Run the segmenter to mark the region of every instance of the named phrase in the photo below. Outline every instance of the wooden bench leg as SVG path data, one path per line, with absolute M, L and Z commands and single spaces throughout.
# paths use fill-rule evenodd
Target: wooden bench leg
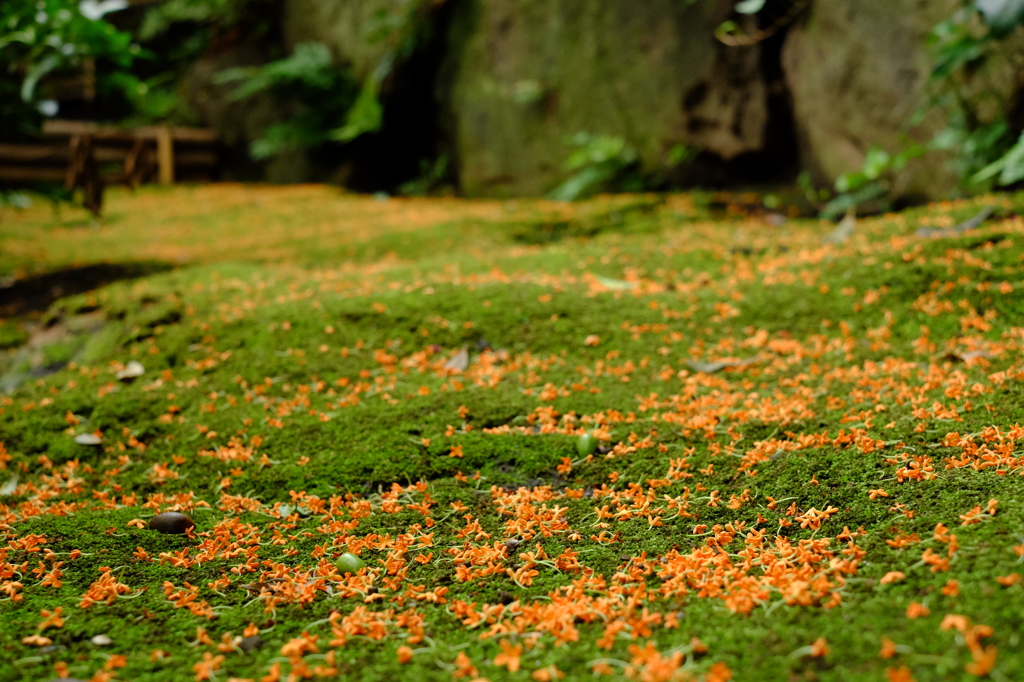
M 83 203 L 96 217 L 100 216 L 103 200 L 104 183 L 96 160 L 93 151 L 91 134 L 72 136 L 70 143 L 68 166 L 65 181 L 65 187 L 69 192 L 80 187 L 83 191 Z
M 153 153 L 150 146 L 144 138 L 137 138 L 134 142 L 131 150 L 125 159 L 124 167 L 125 184 L 134 191 L 152 172 L 154 167 Z
M 174 183 L 174 167 L 173 138 L 171 130 L 169 126 L 162 126 L 158 129 L 157 136 L 157 149 L 159 176 L 159 180 L 160 184 L 170 185 Z

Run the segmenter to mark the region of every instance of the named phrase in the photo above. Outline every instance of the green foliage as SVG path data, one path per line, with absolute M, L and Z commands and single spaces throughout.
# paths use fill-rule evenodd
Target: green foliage
M 203 56 L 211 46 L 220 39 L 235 43 L 241 35 L 247 42 L 256 43 L 271 30 L 277 9 L 275 0 L 167 0 L 148 6 L 136 33 L 137 38 L 162 56 L 156 73 L 149 73 L 139 90 L 140 95 L 133 103 L 135 110 L 132 122 L 173 121 L 179 123 L 191 123 L 195 115 L 182 99 L 177 86 L 188 68 Z
M 349 142 L 366 133 L 370 133 L 379 130 L 383 122 L 383 106 L 379 100 L 380 79 L 370 76 L 363 85 L 354 103 L 348 113 L 343 126 L 330 131 L 329 136 L 332 140 L 343 142 Z
M 994 162 L 974 175 L 972 179 L 975 182 L 982 182 L 996 176 L 998 185 L 1006 186 L 1014 184 L 1024 179 L 1024 133 L 1022 133 L 1015 144 L 1002 156 Z
M 821 211 L 821 218 L 834 219 L 848 210 L 868 202 L 881 202 L 887 206 L 894 174 L 903 169 L 910 160 L 922 156 L 927 150 L 923 145 L 910 144 L 898 153 L 893 155 L 878 147 L 871 148 L 867 153 L 861 169 L 856 172 L 842 175 L 835 182 L 836 197 L 827 203 Z
M 380 9 L 369 18 L 363 27 L 363 35 L 370 44 L 379 43 L 387 47 L 376 66 L 366 78 L 354 104 L 350 109 L 343 125 L 330 131 L 330 139 L 345 143 L 349 142 L 364 134 L 375 132 L 382 127 L 384 114 L 380 93 L 385 80 L 399 61 L 411 58 L 418 48 L 427 42 L 433 35 L 432 14 L 445 0 L 402 0 L 397 9 Z
M 876 148 L 870 150 L 860 171 L 840 177 L 834 186 L 839 195 L 822 210 L 823 217 L 834 217 L 867 201 L 887 203 L 892 185 L 892 173 L 904 167 L 909 160 L 933 151 L 944 151 L 953 154 L 953 166 L 964 183 L 975 184 L 994 180 L 999 185 L 1012 185 L 1024 179 L 1024 136 L 1018 138 L 1001 112 L 994 120 L 986 120 L 981 111 L 985 106 L 1004 113 L 1009 108 L 999 92 L 970 90 L 965 75 L 987 59 L 1012 30 L 1024 23 L 1024 0 L 978 0 L 964 2 L 964 6 L 933 28 L 928 38 L 933 65 L 929 80 L 929 100 L 910 120 L 911 124 L 919 122 L 930 109 L 937 109 L 944 114 L 948 125 L 925 146 L 911 142 L 894 155 Z
M 330 51 L 322 43 L 308 42 L 297 45 L 291 56 L 256 67 L 245 67 L 228 69 L 221 72 L 214 79 L 217 83 L 238 82 L 233 94 L 233 99 L 238 100 L 246 98 L 258 93 L 277 88 L 298 86 L 324 90 L 335 85 Z
M 216 75 L 215 82 L 236 83 L 232 96 L 236 99 L 245 99 L 260 93 L 270 93 L 278 102 L 298 105 L 298 112 L 269 128 L 260 139 L 253 142 L 251 152 L 254 158 L 261 159 L 269 158 L 287 149 L 312 148 L 335 139 L 330 132 L 336 123 L 358 106 L 356 83 L 348 73 L 334 65 L 330 52 L 322 43 L 308 42 L 297 45 L 292 55 L 260 66 L 229 69 Z
M 988 90 L 968 90 L 963 76 L 988 59 L 1013 29 L 1024 23 L 1024 3 L 1020 0 L 979 0 L 967 3 L 948 19 L 935 26 L 929 37 L 934 65 L 930 81 L 932 93 L 930 105 L 939 108 L 946 113 L 949 124 L 931 143 L 932 148 L 955 151 L 955 167 L 962 178 L 972 184 L 994 180 L 1004 186 L 1019 181 L 1024 175 L 1017 170 L 1021 163 L 1021 152 L 1016 132 L 1011 129 L 1004 115 L 1010 106 L 1001 93 Z M 982 110 L 985 106 L 1001 112 L 995 119 L 983 117 Z
M 218 82 L 238 82 L 234 96 L 240 99 L 267 92 L 286 107 L 298 106 L 298 113 L 270 127 L 263 136 L 252 144 L 251 153 L 255 158 L 266 159 L 288 149 L 318 147 L 331 142 L 348 143 L 365 134 L 376 132 L 383 126 L 384 112 L 381 94 L 384 83 L 398 61 L 409 58 L 432 34 L 432 13 L 443 3 L 432 0 L 404 0 L 397 9 L 377 11 L 366 23 L 363 32 L 369 43 L 385 43 L 387 48 L 375 68 L 360 84 L 347 71 L 335 66 L 328 47 L 314 42 L 299 44 L 291 55 L 258 67 L 229 69 L 218 75 Z M 208 0 L 197 9 L 191 2 L 173 0 L 164 6 L 171 12 L 165 18 L 206 22 L 211 16 L 226 21 L 238 18 L 231 8 L 242 8 L 248 0 Z
M 549 199 L 561 201 L 572 201 L 603 191 L 638 191 L 643 185 L 638 172 L 638 160 L 636 152 L 622 137 L 607 135 L 594 135 L 581 131 L 567 141 L 576 147 L 564 164 L 564 170 L 572 175 L 548 194 Z
M 141 52 L 129 33 L 121 31 L 102 18 L 105 13 L 124 7 L 123 2 L 81 3 L 65 0 L 40 0 L 36 2 L 13 2 L 0 5 L 0 90 L 0 123 L 8 135 L 31 136 L 37 129 L 41 112 L 51 116 L 55 111 L 54 105 L 45 103 L 47 96 L 45 79 L 49 76 L 82 68 L 85 59 L 97 60 L 97 94 L 101 99 L 105 96 L 131 95 L 139 82 L 131 75 L 130 68 Z
M 197 24 L 221 30 L 235 26 L 252 16 L 253 9 L 251 0 L 168 0 L 148 10 L 138 32 L 138 37 L 143 40 L 150 40 L 171 30 L 176 24 L 187 23 Z
M 396 9 L 380 9 L 369 18 L 363 27 L 364 37 L 371 43 L 381 43 L 390 47 L 381 63 L 390 63 L 384 70 L 390 70 L 390 64 L 398 60 L 409 58 L 432 37 L 434 28 L 431 15 L 447 0 L 400 0 Z
M 399 194 L 409 196 L 427 196 L 435 193 L 444 188 L 449 179 L 450 163 L 448 156 L 443 154 L 432 161 L 425 159 L 420 162 L 420 177 L 400 185 Z

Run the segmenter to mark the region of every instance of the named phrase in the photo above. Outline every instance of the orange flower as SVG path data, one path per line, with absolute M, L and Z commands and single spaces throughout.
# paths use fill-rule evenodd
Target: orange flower
M 889 682 L 915 682 L 910 669 L 904 665 L 899 668 L 887 668 L 886 671 Z
M 274 662 L 271 666 L 268 672 L 264 677 L 260 678 L 260 682 L 278 682 L 281 678 L 281 674 L 280 670 L 281 664 L 280 662 Z
M 565 673 L 561 671 L 553 665 L 548 666 L 534 671 L 531 675 L 532 678 L 538 682 L 554 682 L 554 680 L 565 678 Z
M 499 642 L 502 652 L 495 657 L 493 663 L 497 666 L 505 666 L 511 672 L 519 671 L 521 664 L 520 658 L 523 652 L 523 647 L 521 644 L 513 645 L 506 640 L 500 640 Z
M 412 659 L 414 655 L 414 651 L 409 647 L 404 645 L 397 648 L 396 655 L 399 663 L 404 664 L 408 663 Z
M 954 614 L 947 614 L 941 622 L 940 629 L 944 631 L 951 629 L 956 629 L 958 632 L 965 633 L 969 625 L 969 621 L 965 616 Z
M 974 661 L 965 666 L 965 671 L 972 675 L 980 677 L 988 674 L 993 668 L 995 664 L 997 656 L 997 650 L 995 646 L 989 645 L 983 649 L 979 646 L 971 651 Z
M 453 677 L 458 678 L 466 677 L 471 678 L 477 677 L 478 671 L 469 658 L 465 653 L 460 651 L 457 656 L 454 662 L 457 669 L 453 674 Z
M 1020 583 L 1022 579 L 1021 573 L 1013 573 L 1005 576 L 998 576 L 994 579 L 1000 584 L 1007 587 Z
M 132 589 L 124 584 L 118 582 L 110 571 L 101 569 L 101 577 L 92 583 L 87 591 L 81 598 L 78 606 L 84 609 L 99 603 L 105 602 L 110 606 L 120 595 L 129 593 Z
M 896 654 L 896 646 L 894 642 L 886 637 L 882 637 L 881 640 L 882 647 L 879 656 L 884 659 L 888 659 Z
M 954 579 L 950 579 L 941 589 L 941 593 L 946 596 L 953 597 L 959 596 L 959 582 Z
M 880 584 L 888 584 L 901 581 L 905 578 L 905 574 L 900 571 L 890 571 L 883 576 L 880 580 Z
M 705 677 L 705 682 L 728 682 L 733 678 L 733 673 L 725 663 L 721 662 L 717 662 L 710 667 Z
M 830 653 L 830 649 L 825 638 L 820 636 L 811 646 L 810 653 L 811 657 L 822 657 L 826 656 Z
M 21 640 L 23 644 L 29 645 L 40 646 L 40 647 L 52 644 L 52 640 L 50 638 L 39 635 L 31 635 L 25 637 Z
M 66 623 L 62 617 L 63 607 L 57 607 L 53 612 L 46 610 L 41 610 L 40 614 L 45 619 L 37 625 L 37 630 L 42 631 L 50 627 L 59 629 Z
M 219 655 L 215 656 L 209 652 L 204 652 L 202 660 L 194 664 L 192 668 L 196 673 L 195 680 L 199 681 L 213 679 L 215 670 L 218 670 L 225 659 L 225 655 Z
M 921 617 L 927 617 L 930 613 L 930 608 L 919 602 L 911 602 L 906 609 L 906 616 L 910 619 L 915 619 Z

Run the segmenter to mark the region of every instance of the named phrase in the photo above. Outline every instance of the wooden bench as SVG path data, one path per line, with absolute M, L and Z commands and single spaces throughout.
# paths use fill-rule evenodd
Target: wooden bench
M 201 181 L 214 179 L 218 166 L 217 135 L 213 130 L 162 126 L 153 126 L 125 129 L 77 121 L 51 120 L 44 123 L 42 140 L 37 143 L 14 143 L 0 144 L 0 181 L 23 183 L 54 181 L 63 183 L 67 190 L 83 189 L 85 206 L 96 215 L 100 215 L 104 187 L 109 184 L 124 184 L 132 188 L 155 179 L 161 184 L 172 184 L 176 181 Z

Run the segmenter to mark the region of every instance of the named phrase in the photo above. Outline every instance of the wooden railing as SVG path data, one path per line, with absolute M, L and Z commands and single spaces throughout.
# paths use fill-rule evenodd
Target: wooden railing
M 163 126 L 152 126 L 124 129 L 76 121 L 51 120 L 44 123 L 42 140 L 37 143 L 14 143 L 0 144 L 0 181 L 23 183 L 50 181 L 63 182 L 68 190 L 83 189 L 85 206 L 97 215 L 101 212 L 104 185 L 125 184 L 133 188 L 143 183 L 155 180 L 162 184 L 171 184 L 177 181 L 200 181 L 212 179 L 216 174 L 218 163 L 218 136 L 212 130 Z

